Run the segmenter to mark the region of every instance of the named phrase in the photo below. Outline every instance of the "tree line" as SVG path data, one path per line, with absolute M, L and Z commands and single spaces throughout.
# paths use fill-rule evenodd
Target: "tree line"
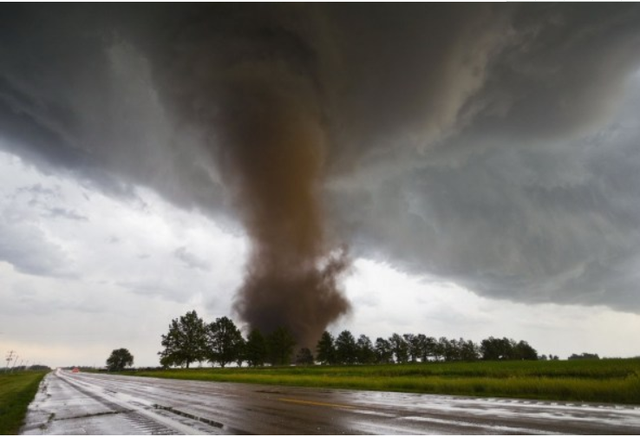
M 582 352 L 584 353 L 578 354 L 573 354 L 568 357 L 568 360 L 599 360 L 600 358 L 598 354 L 588 353 Z
M 172 320 L 167 333 L 162 335 L 161 342 L 164 349 L 158 353 L 162 367 L 179 366 L 189 368 L 192 363 L 205 361 L 224 367 L 232 363 L 241 366 L 245 363 L 251 366 L 298 364 L 309 365 L 317 363 L 333 365 L 409 363 L 437 361 L 447 362 L 456 361 L 497 360 L 538 360 L 537 351 L 525 341 L 490 337 L 477 344 L 470 340 L 427 337 L 423 334 L 394 334 L 387 338 L 378 337 L 374 343 L 367 335 L 361 335 L 356 339 L 350 331 L 345 330 L 335 337 L 325 330 L 313 351 L 305 347 L 295 350 L 296 342 L 293 335 L 287 328 L 281 327 L 266 335 L 254 328 L 245 339 L 232 320 L 227 317 L 221 317 L 208 324 L 197 315 L 196 311 L 190 311 L 183 316 Z
M 537 351 L 524 341 L 517 342 L 511 339 L 490 337 L 477 344 L 470 340 L 427 337 L 423 334 L 408 334 L 400 335 L 395 333 L 387 339 L 379 337 L 373 342 L 365 335 L 360 335 L 356 340 L 349 330 L 344 330 L 336 337 L 325 331 L 320 339 L 316 348 L 317 353 L 316 360 L 323 364 L 376 364 L 429 362 L 433 361 L 440 362 L 490 360 L 538 360 Z

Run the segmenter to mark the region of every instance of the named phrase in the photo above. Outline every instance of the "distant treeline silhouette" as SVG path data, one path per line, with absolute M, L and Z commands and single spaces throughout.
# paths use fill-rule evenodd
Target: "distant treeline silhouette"
M 598 354 L 594 354 L 584 352 L 580 354 L 573 354 L 568 357 L 568 360 L 583 360 L 587 359 L 588 360 L 592 359 L 595 360 L 599 360 L 600 358 Z
M 49 371 L 52 369 L 48 366 L 39 364 L 36 364 L 28 366 L 26 365 L 21 365 L 17 366 L 9 367 L 8 366 L 0 371 L 1 372 L 9 372 L 32 371 Z
M 171 322 L 167 334 L 163 334 L 161 343 L 164 349 L 158 353 L 162 367 L 179 366 L 189 368 L 192 363 L 205 361 L 224 367 L 233 363 L 241 367 L 244 363 L 254 367 L 266 365 L 287 365 L 293 363 L 300 365 L 311 365 L 315 364 L 332 365 L 411 363 L 438 361 L 517 360 L 538 360 L 537 351 L 525 341 L 490 337 L 477 344 L 470 340 L 427 337 L 423 334 L 394 334 L 387 338 L 378 337 L 374 342 L 364 334 L 356 339 L 350 331 L 344 330 L 336 337 L 325 330 L 313 351 L 305 347 L 299 348 L 294 356 L 296 345 L 293 334 L 284 326 L 265 334 L 254 328 L 245 338 L 231 319 L 223 316 L 208 324 L 197 315 L 196 311 L 191 311 Z

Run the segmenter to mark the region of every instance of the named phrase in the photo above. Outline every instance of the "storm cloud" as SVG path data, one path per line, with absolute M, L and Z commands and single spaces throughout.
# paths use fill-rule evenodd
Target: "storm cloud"
M 256 296 L 267 280 L 280 290 L 305 286 L 317 291 L 324 269 L 337 269 L 328 286 L 330 317 L 321 318 L 315 328 L 296 326 L 305 341 L 349 310 L 340 292 L 339 278 L 348 266 L 347 254 L 382 260 L 413 273 L 424 273 L 463 285 L 478 294 L 521 302 L 544 302 L 599 305 L 640 313 L 640 296 L 636 290 L 640 261 L 640 153 L 636 145 L 640 126 L 634 117 L 640 105 L 640 8 L 634 4 L 513 4 L 229 5 L 5 5 L 0 23 L 0 147 L 49 172 L 65 172 L 114 196 L 128 197 L 138 185 L 150 188 L 180 207 L 199 209 L 232 229 L 244 229 L 254 242 L 247 261 L 248 277 L 235 308 L 248 320 L 261 320 L 246 305 L 246 298 L 282 316 L 296 310 L 281 302 L 281 314 Z M 300 262 L 308 273 L 286 284 L 271 263 L 290 266 Z M 287 255 L 272 250 L 292 238 Z M 178 250 L 174 255 L 189 265 L 188 252 Z M 302 210 L 299 221 L 290 218 Z

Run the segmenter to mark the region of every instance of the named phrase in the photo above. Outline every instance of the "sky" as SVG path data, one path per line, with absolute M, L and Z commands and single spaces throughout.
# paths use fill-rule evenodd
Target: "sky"
M 640 92 L 640 8 L 634 4 L 455 4 L 47 5 L 25 4 L 0 6 L 0 303 L 0 354 L 15 351 L 20 360 L 51 365 L 102 365 L 113 348 L 128 347 L 139 366 L 157 366 L 161 338 L 172 320 L 193 309 L 207 321 L 230 315 L 243 330 L 289 325 L 301 344 L 312 344 L 323 330 L 387 337 L 396 332 L 479 341 L 490 336 L 527 340 L 541 354 L 597 353 L 603 356 L 639 356 L 637 335 L 640 330 L 640 151 L 638 147 Z

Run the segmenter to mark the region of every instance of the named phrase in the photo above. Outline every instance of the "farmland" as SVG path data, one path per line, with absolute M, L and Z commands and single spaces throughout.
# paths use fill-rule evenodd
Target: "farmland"
M 531 361 L 407 364 L 356 366 L 316 366 L 237 368 L 205 368 L 133 371 L 127 373 L 139 376 L 224 382 L 253 383 L 313 387 L 323 387 L 368 390 L 495 397 L 505 397 L 550 400 L 640 404 L 640 359 L 608 359 L 603 360 L 549 361 Z

